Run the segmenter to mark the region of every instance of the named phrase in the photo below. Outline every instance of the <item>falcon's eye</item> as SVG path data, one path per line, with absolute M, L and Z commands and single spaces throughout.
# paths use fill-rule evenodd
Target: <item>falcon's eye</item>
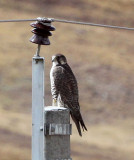
M 66 59 L 63 57 L 60 58 L 60 63 L 63 64 L 67 63 L 66 62 Z

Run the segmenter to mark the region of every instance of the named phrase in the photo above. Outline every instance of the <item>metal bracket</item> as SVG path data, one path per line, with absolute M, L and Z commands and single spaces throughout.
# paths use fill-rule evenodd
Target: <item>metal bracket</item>
M 72 160 L 72 158 L 68 158 L 62 159 L 64 158 L 60 159 L 53 159 L 56 160 Z
M 54 19 L 52 18 L 39 17 L 38 16 L 37 21 L 45 23 L 50 23 L 54 21 Z
M 44 60 L 44 57 L 36 56 L 35 57 L 34 55 L 33 60 L 35 60 L 35 63 L 38 64 L 38 62 Z
M 53 124 L 45 124 L 44 130 L 46 131 L 44 132 L 46 136 L 47 135 L 71 135 L 72 133 L 72 124 L 57 124 L 51 123 Z

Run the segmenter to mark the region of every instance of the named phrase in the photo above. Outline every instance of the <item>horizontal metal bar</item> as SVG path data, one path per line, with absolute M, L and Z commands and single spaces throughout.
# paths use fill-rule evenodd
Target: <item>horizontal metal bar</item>
M 51 123 L 53 124 L 45 124 L 45 135 L 71 135 L 72 133 L 72 125 L 70 124 L 57 124 Z
M 62 158 L 56 159 L 58 158 L 52 160 L 72 160 L 72 158 L 68 158 L 62 159 L 64 158 L 60 159 Z

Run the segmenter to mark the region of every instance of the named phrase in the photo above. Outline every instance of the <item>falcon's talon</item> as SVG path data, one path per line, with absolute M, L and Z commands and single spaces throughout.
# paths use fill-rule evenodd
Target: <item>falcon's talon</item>
M 57 106 L 57 99 L 53 99 L 52 105 L 55 106 Z

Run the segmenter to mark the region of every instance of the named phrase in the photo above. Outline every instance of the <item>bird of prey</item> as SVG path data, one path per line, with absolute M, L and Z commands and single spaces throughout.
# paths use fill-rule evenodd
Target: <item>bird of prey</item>
M 71 116 L 76 125 L 78 131 L 80 136 L 82 136 L 81 129 L 82 126 L 83 131 L 87 129 L 82 118 L 80 111 L 80 107 L 78 99 L 79 99 L 77 82 L 75 77 L 70 67 L 67 63 L 66 57 L 64 55 L 60 54 L 55 54 L 57 55 L 52 56 L 52 67 L 50 73 L 51 86 L 51 90 L 53 101 L 53 105 L 56 106 L 57 106 L 58 101 L 64 105 L 64 107 L 69 108 Z

